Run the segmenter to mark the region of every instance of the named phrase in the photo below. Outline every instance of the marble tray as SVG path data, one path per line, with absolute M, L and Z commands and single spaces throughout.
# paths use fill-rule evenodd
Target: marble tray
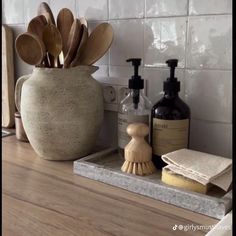
M 232 208 L 232 190 L 226 193 L 215 187 L 214 186 L 207 195 L 185 190 L 175 187 L 167 185 L 161 182 L 161 171 L 151 175 L 143 177 L 124 173 L 120 170 L 124 159 L 118 155 L 117 149 L 108 148 L 75 161 L 74 160 L 73 172 L 76 174 L 108 184 L 122 188 L 132 192 L 136 193 L 171 204 L 218 219 L 222 219 Z

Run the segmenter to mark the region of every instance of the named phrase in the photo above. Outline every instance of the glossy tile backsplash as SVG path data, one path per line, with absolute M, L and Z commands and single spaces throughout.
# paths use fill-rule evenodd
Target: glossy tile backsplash
M 160 98 L 162 90 L 162 83 L 169 74 L 164 61 L 170 58 L 175 58 L 179 59 L 177 75 L 181 83 L 181 91 L 180 95 L 188 104 L 192 110 L 190 148 L 232 158 L 232 23 L 232 0 L 109 0 L 46 0 L 49 4 L 56 17 L 60 8 L 67 7 L 78 17 L 85 16 L 89 23 L 89 30 L 93 29 L 99 22 L 108 21 L 113 26 L 115 37 L 113 44 L 108 53 L 96 63 L 101 68 L 95 74 L 97 78 L 100 76 L 127 77 L 131 76 L 132 68 L 124 61 L 130 57 L 143 57 L 141 72 L 142 76 L 147 80 L 147 95 L 154 103 Z M 15 37 L 20 33 L 25 31 L 25 27 L 31 18 L 36 15 L 37 10 L 40 0 L 3 0 L 2 22 L 8 24 L 13 28 Z M 100 137 L 101 142 L 110 145 L 116 145 L 116 112 L 106 112 L 104 124 Z M 21 61 L 16 54 L 15 58 L 16 78 L 22 75 L 31 73 L 32 67 Z

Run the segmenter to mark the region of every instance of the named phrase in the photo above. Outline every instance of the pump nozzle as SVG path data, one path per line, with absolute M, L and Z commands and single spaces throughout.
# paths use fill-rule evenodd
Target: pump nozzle
M 141 58 L 132 58 L 125 60 L 128 62 L 132 62 L 132 64 L 134 67 L 134 74 L 129 81 L 129 88 L 132 89 L 133 89 L 133 100 L 135 109 L 139 108 L 138 107 L 139 99 L 139 90 L 144 88 L 144 80 L 138 74 L 138 69 L 141 64 Z
M 175 68 L 175 66 L 176 68 L 178 64 L 178 60 L 176 59 L 170 59 L 166 61 L 166 62 L 168 66 L 169 68 L 170 66 L 170 79 L 173 79 L 174 78 Z
M 128 62 L 132 62 L 132 64 L 134 67 L 134 76 L 138 76 L 138 69 L 141 64 L 141 58 L 132 58 L 125 60 Z
M 142 89 L 144 88 L 144 84 L 143 80 L 139 74 L 138 76 L 138 69 L 141 64 L 141 58 L 131 58 L 125 61 L 130 62 L 132 62 L 132 64 L 134 67 L 134 74 L 129 81 L 129 88 L 132 89 Z
M 171 92 L 169 91 L 175 92 L 179 92 L 180 90 L 180 82 L 176 80 L 178 79 L 176 78 L 175 77 L 175 68 L 176 68 L 178 64 L 178 60 L 176 59 L 170 59 L 166 61 L 166 62 L 168 66 L 169 68 L 170 66 L 170 77 L 165 81 L 164 82 L 164 88 L 163 88 L 165 92 Z

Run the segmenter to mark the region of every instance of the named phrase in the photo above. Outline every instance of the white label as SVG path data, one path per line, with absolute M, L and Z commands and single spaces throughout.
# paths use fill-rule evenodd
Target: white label
M 147 124 L 148 126 L 149 124 L 149 115 L 143 115 L 139 116 L 135 115 L 128 115 L 120 113 L 118 113 L 118 146 L 123 149 L 124 149 L 126 145 L 130 142 L 131 138 L 127 133 L 126 128 L 127 130 L 127 126 L 131 123 L 135 123 L 138 122 Z
M 184 148 L 187 148 L 188 144 L 189 121 L 189 119 L 177 120 L 166 120 L 154 118 L 153 121 L 153 135 L 152 140 L 153 140 L 152 144 L 153 152 L 156 155 L 160 156 L 169 152 Z

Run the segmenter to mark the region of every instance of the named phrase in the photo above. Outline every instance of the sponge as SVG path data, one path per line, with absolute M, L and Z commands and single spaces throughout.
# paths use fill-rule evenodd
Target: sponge
M 162 175 L 161 180 L 166 184 L 174 186 L 188 190 L 200 193 L 202 193 L 206 194 L 209 189 L 211 185 L 211 184 L 204 185 L 196 181 L 183 176 L 175 173 L 174 172 L 167 169 L 162 169 Z

